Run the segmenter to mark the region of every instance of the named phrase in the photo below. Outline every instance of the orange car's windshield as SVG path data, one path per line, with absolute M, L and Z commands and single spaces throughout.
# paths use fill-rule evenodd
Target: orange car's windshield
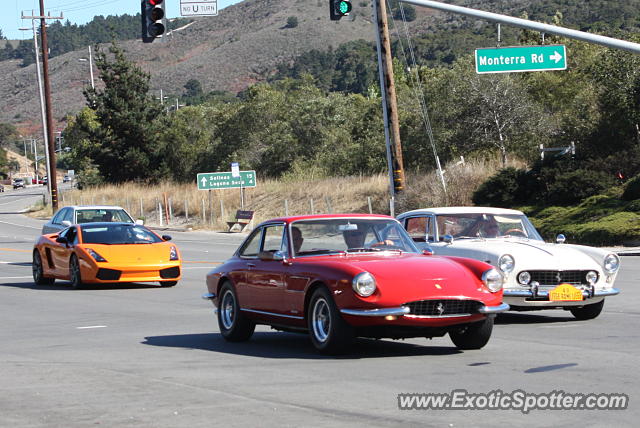
M 86 224 L 82 229 L 82 243 L 105 244 L 109 245 L 122 244 L 148 244 L 152 243 L 163 242 L 159 237 L 142 225 L 128 224 L 110 224 L 101 223 L 90 226 Z

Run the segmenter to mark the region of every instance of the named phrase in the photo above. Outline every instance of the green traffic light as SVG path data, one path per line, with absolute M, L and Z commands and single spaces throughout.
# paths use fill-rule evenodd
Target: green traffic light
M 340 13 L 344 15 L 349 13 L 351 10 L 352 5 L 351 4 L 349 1 L 341 1 L 339 4 L 339 9 Z

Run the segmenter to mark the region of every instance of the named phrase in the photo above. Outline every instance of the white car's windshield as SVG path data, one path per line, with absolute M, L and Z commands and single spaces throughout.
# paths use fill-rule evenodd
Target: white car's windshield
M 464 214 L 449 214 L 436 216 L 439 236 L 450 235 L 456 238 L 495 238 L 512 237 L 523 238 L 542 241 L 542 238 L 525 215 L 514 215 L 479 213 L 466 213 Z
M 291 224 L 290 230 L 292 246 L 296 256 L 342 253 L 395 250 L 405 252 L 417 253 L 418 251 L 413 242 L 401 225 L 395 221 L 386 219 L 348 218 L 317 219 L 297 221 Z

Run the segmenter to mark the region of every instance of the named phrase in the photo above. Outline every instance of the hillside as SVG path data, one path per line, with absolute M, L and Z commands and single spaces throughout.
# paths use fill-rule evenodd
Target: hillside
M 217 90 L 235 93 L 256 82 L 263 81 L 274 72 L 279 63 L 292 61 L 296 56 L 313 49 L 325 51 L 349 41 L 361 39 L 374 41 L 375 32 L 371 17 L 371 3 L 366 0 L 355 2 L 351 17 L 336 21 L 329 21 L 327 0 L 246 0 L 221 10 L 217 17 L 203 17 L 151 44 L 143 44 L 139 39 L 120 42 L 130 57 L 152 75 L 151 88 L 159 95 L 161 89 L 172 98 L 168 102 L 175 102 L 175 97 L 183 95 L 185 82 L 197 78 L 205 92 Z M 458 0 L 450 2 L 520 17 L 526 11 L 532 19 L 550 21 L 556 10 L 562 10 L 565 25 L 584 30 L 599 30 L 604 23 L 628 31 L 638 28 L 640 0 L 603 0 L 589 1 L 589 8 L 585 8 L 586 0 Z M 40 121 L 35 66 L 21 67 L 19 60 L 0 61 L 0 121 L 18 124 L 24 133 Z M 54 118 L 58 121 L 56 132 L 65 126 L 59 122 L 68 113 L 76 113 L 85 103 L 81 88 L 89 81 L 88 63 L 79 60 L 87 57 L 88 51 L 84 49 L 55 57 L 50 60 L 50 68 Z M 459 16 L 444 14 L 416 6 L 416 20 L 409 25 L 412 34 L 465 28 L 476 35 L 487 47 L 495 44 L 495 28 L 490 24 Z M 503 28 L 503 38 L 513 40 L 518 30 Z M 287 28 L 287 17 L 297 17 L 298 27 Z M 395 30 L 391 22 L 392 39 Z
M 257 81 L 264 80 L 265 73 L 270 72 L 279 62 L 290 59 L 311 49 L 323 49 L 361 38 L 373 39 L 374 35 L 368 8 L 355 7 L 354 21 L 343 20 L 336 22 L 329 21 L 326 2 L 318 0 L 247 0 L 221 10 L 219 16 L 201 18 L 186 28 L 173 32 L 166 37 L 166 41 L 158 40 L 151 44 L 144 44 L 138 40 L 121 42 L 129 57 L 152 74 L 152 89 L 158 91 L 162 89 L 165 94 L 179 95 L 184 92 L 183 86 L 190 79 L 199 79 L 205 91 L 217 90 L 236 92 Z M 3 107 L 0 111 L 0 121 L 18 123 L 39 120 L 35 65 L 21 68 L 18 60 L 0 61 L 0 95 Z M 88 55 L 87 50 L 73 52 L 50 59 L 50 67 L 54 115 L 58 121 L 68 112 L 75 112 L 85 104 L 82 89 L 89 79 L 88 63 L 78 61 Z M 288 16 L 297 16 L 299 25 L 294 28 L 285 28 Z

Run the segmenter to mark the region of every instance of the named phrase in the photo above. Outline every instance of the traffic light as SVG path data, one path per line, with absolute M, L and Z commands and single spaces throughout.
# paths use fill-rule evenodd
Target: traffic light
M 164 34 L 166 26 L 165 25 L 166 20 L 165 17 L 164 0 L 141 0 L 142 37 L 143 43 L 151 43 L 156 38 Z
M 329 0 L 330 8 L 330 20 L 340 20 L 343 16 L 347 16 L 352 9 L 351 1 L 347 0 Z

